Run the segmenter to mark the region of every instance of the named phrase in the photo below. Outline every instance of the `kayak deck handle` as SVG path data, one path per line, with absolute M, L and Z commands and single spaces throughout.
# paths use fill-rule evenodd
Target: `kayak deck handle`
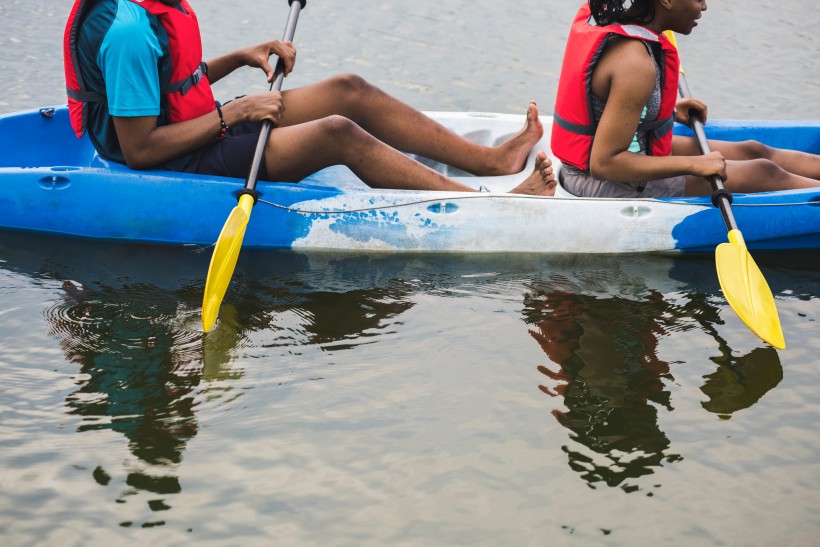
M 50 175 L 39 178 L 38 182 L 41 187 L 47 190 L 59 190 L 67 188 L 71 184 L 71 180 L 67 177 L 59 175 Z
M 427 210 L 432 213 L 439 214 L 451 214 L 456 212 L 459 210 L 459 206 L 454 203 L 445 202 L 443 203 L 435 203 L 427 207 Z
M 622 216 L 630 218 L 638 218 L 645 217 L 651 214 L 652 210 L 650 207 L 639 205 L 632 205 L 622 209 L 620 213 Z

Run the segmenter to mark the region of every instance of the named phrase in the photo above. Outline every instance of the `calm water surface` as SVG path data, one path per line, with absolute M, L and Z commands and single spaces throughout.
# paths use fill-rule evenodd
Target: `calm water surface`
M 200 298 L 211 250 L 104 245 L 5 233 L 0 238 L 0 537 L 4 545 L 271 545 L 771 545 L 815 545 L 820 534 L 820 370 L 818 338 L 820 259 L 816 254 L 756 256 L 777 300 L 789 348 L 778 352 L 754 338 L 724 303 L 710 258 L 354 255 L 243 252 L 216 331 L 204 337 L 198 329 Z M 343 71 L 357 72 L 421 109 L 520 112 L 531 97 L 550 113 L 567 28 L 578 2 L 573 0 L 362 2 L 312 0 L 299 20 L 297 71 L 284 85 L 297 86 Z M 692 89 L 709 103 L 712 117 L 820 119 L 819 38 L 816 0 L 712 2 L 696 34 L 680 41 Z M 0 113 L 63 102 L 60 42 L 68 2 L 53 0 L 0 2 Z M 282 33 L 286 2 L 197 2 L 208 56 Z M 216 94 L 228 96 L 265 89 L 258 74 L 249 71 L 220 82 Z

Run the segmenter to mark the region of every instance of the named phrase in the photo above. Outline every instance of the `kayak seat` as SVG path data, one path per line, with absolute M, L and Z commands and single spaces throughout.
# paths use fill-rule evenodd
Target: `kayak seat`
M 56 166 L 85 167 L 94 164 L 97 153 L 87 135 L 80 139 L 75 136 L 69 122 L 67 109 L 63 107 L 48 107 L 0 117 L 0 134 L 12 136 L 0 152 L 0 167 L 52 167 Z

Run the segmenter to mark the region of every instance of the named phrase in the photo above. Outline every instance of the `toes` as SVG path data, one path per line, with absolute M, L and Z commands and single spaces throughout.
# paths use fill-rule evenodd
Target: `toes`
M 532 100 L 529 104 L 527 108 L 527 118 L 528 122 L 533 122 L 538 120 L 538 110 L 537 106 L 536 101 Z
M 552 168 L 551 161 L 547 160 L 542 163 L 540 169 L 539 169 L 541 176 L 545 183 L 549 184 L 555 181 L 554 169 Z
M 535 169 L 539 171 L 546 167 L 551 166 L 551 162 L 544 151 L 539 151 L 535 157 Z

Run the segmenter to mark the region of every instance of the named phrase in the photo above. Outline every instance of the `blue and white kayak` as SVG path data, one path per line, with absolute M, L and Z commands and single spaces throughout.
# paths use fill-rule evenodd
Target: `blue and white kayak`
M 419 160 L 468 186 L 489 190 L 477 193 L 369 189 L 344 166 L 328 168 L 297 184 L 259 181 L 260 200 L 255 207 L 244 239 L 245 247 L 259 248 L 412 252 L 632 253 L 710 252 L 728 236 L 719 211 L 705 198 L 623 199 L 579 198 L 560 188 L 554 198 L 506 194 L 531 171 L 535 153 L 521 174 L 498 177 L 477 177 L 425 159 Z M 0 228 L 105 240 L 173 245 L 210 245 L 215 242 L 245 180 L 159 171 L 135 171 L 99 157 L 87 137 L 77 140 L 69 125 L 66 108 L 62 106 L 0 116 L 0 133 L 5 141 L 0 154 Z M 820 189 L 734 195 L 733 210 L 749 249 L 779 250 L 820 248 L 820 193 Z M 820 153 L 820 121 L 759 121 L 711 120 L 707 129 L 710 138 L 729 140 L 755 139 L 773 146 Z M 455 132 L 482 144 L 495 145 L 520 131 L 524 116 L 486 113 L 430 112 L 426 113 Z M 545 137 L 535 148 L 549 151 L 550 117 L 544 116 Z

